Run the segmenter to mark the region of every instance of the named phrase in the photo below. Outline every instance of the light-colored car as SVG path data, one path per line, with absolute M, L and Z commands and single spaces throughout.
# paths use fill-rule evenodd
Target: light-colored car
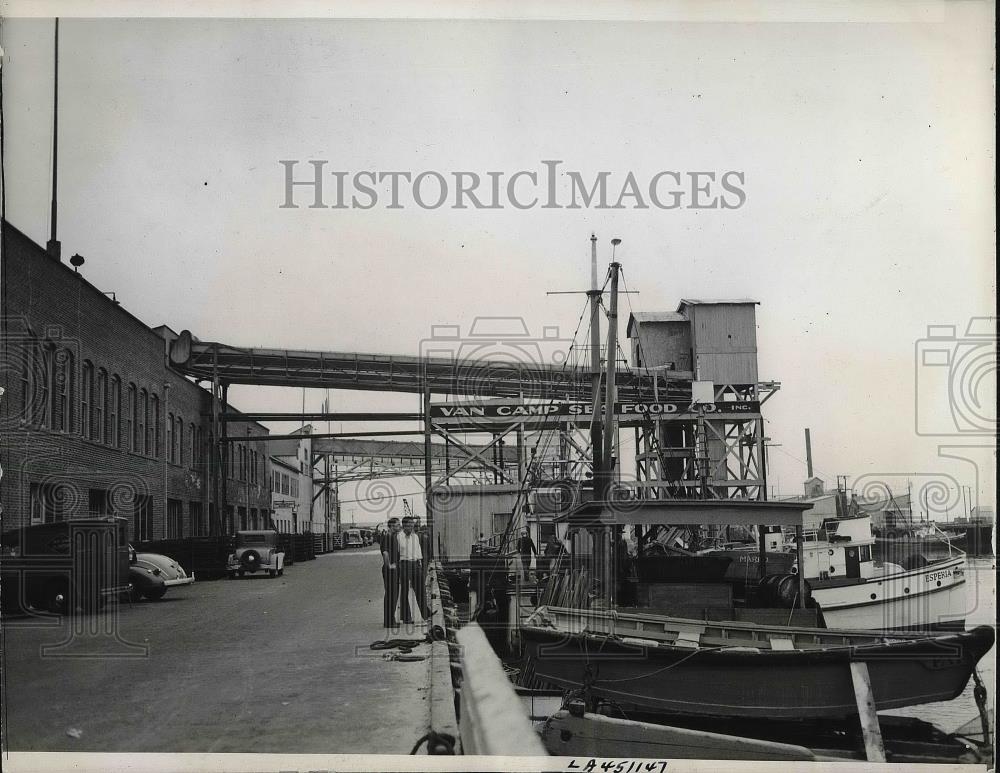
M 194 574 L 187 574 L 181 565 L 174 559 L 164 555 L 137 551 L 129 545 L 130 560 L 129 577 L 131 585 L 131 599 L 136 602 L 141 596 L 153 601 L 163 597 L 169 587 L 188 585 L 195 582 Z
M 364 547 L 364 541 L 360 530 L 354 529 L 349 529 L 344 534 L 344 545 L 349 548 L 354 547 Z
M 283 572 L 285 554 L 278 547 L 278 532 L 271 530 L 243 530 L 236 533 L 235 553 L 230 554 L 227 564 L 227 571 L 230 578 L 241 577 L 248 573 L 253 574 L 259 571 L 265 571 L 272 577 L 281 576 Z

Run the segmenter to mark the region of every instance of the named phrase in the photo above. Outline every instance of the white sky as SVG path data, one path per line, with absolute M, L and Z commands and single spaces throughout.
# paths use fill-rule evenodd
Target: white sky
M 621 333 L 629 310 L 674 310 L 680 297 L 751 297 L 758 300 L 760 376 L 784 384 L 767 406 L 772 486 L 794 494 L 804 478 L 803 427 L 811 427 L 816 471 L 833 485 L 837 475 L 877 475 L 899 490 L 934 479 L 949 485 L 977 485 L 974 466 L 938 456 L 938 444 L 989 444 L 988 436 L 920 437 L 914 431 L 915 378 L 926 384 L 926 369 L 915 368 L 915 346 L 932 323 L 965 327 L 971 317 L 995 314 L 993 79 L 993 7 L 990 3 L 908 4 L 914 23 L 862 23 L 864 5 L 842 4 L 858 22 L 761 23 L 259 20 L 63 20 L 61 24 L 59 231 L 64 256 L 86 255 L 85 275 L 145 321 L 235 344 L 415 354 L 434 323 L 469 326 L 478 315 L 523 316 L 533 331 L 552 324 L 571 334 L 584 298 L 544 295 L 547 290 L 584 289 L 589 283 L 589 235 L 598 233 L 602 272 L 616 236 L 628 286 L 642 294 L 623 302 Z M 743 170 L 748 203 L 739 210 L 514 210 L 283 210 L 283 159 L 315 158 L 338 170 L 541 171 L 541 159 L 558 159 L 587 178 L 604 169 L 620 184 L 629 170 L 645 180 L 657 171 Z M 2 30 L 8 220 L 41 244 L 48 238 L 51 146 L 52 20 L 7 19 Z M 299 410 L 301 391 L 238 388 L 230 394 L 244 410 Z M 336 392 L 333 409 L 417 409 L 418 396 Z M 995 454 L 976 450 L 981 497 L 991 497 Z M 931 390 L 940 425 L 951 421 L 944 392 Z M 307 408 L 318 411 L 323 393 L 307 393 Z

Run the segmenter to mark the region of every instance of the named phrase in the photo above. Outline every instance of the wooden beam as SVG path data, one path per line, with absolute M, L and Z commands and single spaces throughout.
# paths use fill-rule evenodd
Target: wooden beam
M 850 671 L 859 713 L 864 741 L 867 760 L 871 762 L 886 762 L 884 747 L 868 670 L 866 662 L 850 662 Z

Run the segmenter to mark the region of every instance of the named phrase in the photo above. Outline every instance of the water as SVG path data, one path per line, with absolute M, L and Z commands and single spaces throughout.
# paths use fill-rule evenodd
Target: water
M 967 563 L 966 594 L 967 598 L 966 621 L 967 629 L 980 625 L 996 626 L 996 565 L 994 557 L 984 558 L 968 558 Z M 887 713 L 918 718 L 933 723 L 947 732 L 951 732 L 970 720 L 979 717 L 973 693 L 974 683 L 971 679 L 963 694 L 952 701 L 926 704 L 905 709 L 895 709 Z M 996 645 L 980 660 L 978 668 L 980 675 L 989 692 L 987 702 L 991 712 L 991 716 L 995 717 L 996 698 L 995 687 L 997 649 Z

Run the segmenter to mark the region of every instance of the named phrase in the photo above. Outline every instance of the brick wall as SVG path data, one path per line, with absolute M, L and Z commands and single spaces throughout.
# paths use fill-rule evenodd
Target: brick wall
M 167 366 L 164 339 L 66 265 L 50 257 L 45 250 L 5 222 L 3 226 L 3 339 L 0 345 L 0 380 L 6 392 L 0 400 L 0 460 L 4 473 L 0 488 L 4 530 L 43 517 L 80 517 L 99 510 L 129 517 L 131 538 L 160 539 L 207 531 L 211 512 L 210 393 Z M 258 443 L 260 469 L 249 489 L 250 507 L 269 510 L 266 444 Z M 247 484 L 240 479 L 228 482 L 229 504 L 247 507 Z M 268 430 L 255 423 L 230 424 L 230 435 L 264 437 Z M 128 407 L 133 388 L 139 416 L 133 423 Z M 111 407 L 115 380 L 120 383 L 120 408 Z

